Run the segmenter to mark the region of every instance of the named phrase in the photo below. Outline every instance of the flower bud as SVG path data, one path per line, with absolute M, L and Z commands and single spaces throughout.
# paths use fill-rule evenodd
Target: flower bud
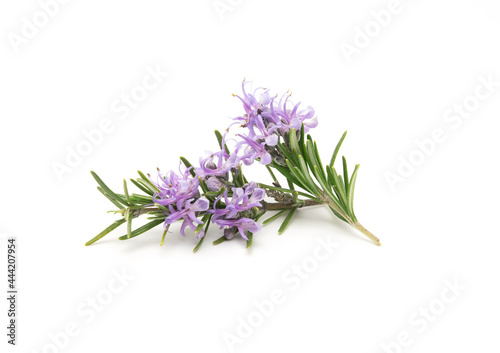
M 225 238 L 229 240 L 233 238 L 238 230 L 237 227 L 232 227 L 224 229 L 224 234 Z
M 219 191 L 223 186 L 222 182 L 217 178 L 213 176 L 211 176 L 206 180 L 206 184 L 209 190 L 212 191 Z

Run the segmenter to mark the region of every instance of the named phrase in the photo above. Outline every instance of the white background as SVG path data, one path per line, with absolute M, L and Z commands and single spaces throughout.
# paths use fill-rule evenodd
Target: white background
M 399 10 L 377 34 L 372 34 L 366 46 L 347 58 L 340 46 L 353 45 L 357 29 L 364 31 L 376 12 L 389 9 L 389 1 L 234 1 L 231 10 L 219 16 L 211 1 L 71 1 L 59 7 L 45 26 L 16 46 L 12 41 L 41 9 L 37 0 L 1 3 L 0 20 L 2 32 L 0 78 L 0 161 L 1 175 L 0 232 L 19 237 L 19 346 L 4 351 L 42 352 L 137 351 L 160 352 L 228 352 L 223 333 L 236 334 L 239 321 L 255 311 L 254 301 L 268 300 L 275 289 L 283 292 L 286 299 L 250 336 L 234 346 L 236 352 L 380 352 L 407 331 L 403 352 L 498 352 L 499 313 L 498 256 L 499 138 L 500 86 L 460 124 L 444 119 L 444 113 L 474 96 L 480 77 L 500 82 L 499 5 L 491 0 L 400 1 Z M 239 93 L 243 77 L 280 94 L 291 88 L 294 99 L 316 108 L 320 126 L 312 132 L 326 161 L 344 129 L 350 130 L 342 150 L 351 166 L 361 162 L 355 201 L 358 219 L 381 239 L 383 246 L 378 248 L 323 209 L 302 210 L 283 235 L 277 236 L 278 222 L 262 228 L 249 251 L 239 239 L 214 247 L 208 242 L 193 256 L 194 236 L 183 238 L 174 230 L 160 248 L 161 228 L 129 241 L 118 241 L 122 228 L 89 248 L 82 245 L 114 220 L 111 204 L 97 191 L 89 170 L 95 170 L 113 190 L 121 188 L 123 178 L 136 177 L 136 169 L 152 173 L 177 168 L 179 154 L 195 161 L 206 151 L 217 148 L 212 130 L 224 128 L 243 109 L 231 93 Z M 54 162 L 63 163 L 69 150 L 85 139 L 84 131 L 95 129 L 103 119 L 111 119 L 114 129 L 60 181 L 53 169 Z M 111 107 L 115 101 L 141 84 L 150 66 L 171 73 L 123 120 Z M 293 265 L 300 265 L 313 254 L 320 241 L 332 241 L 340 246 L 294 291 L 282 278 Z M 447 135 L 392 191 L 386 173 L 398 173 L 399 161 L 419 154 L 415 140 L 429 139 L 436 128 Z M 135 277 L 89 322 L 77 310 L 87 299 L 103 293 L 113 278 L 113 270 Z M 68 323 L 76 323 L 79 332 L 55 351 L 49 336 L 63 331 Z M 430 305 L 439 312 L 425 327 L 410 323 L 415 312 Z M 446 280 L 465 286 L 451 303 L 441 305 Z M 270 180 L 263 170 L 251 174 L 266 182 Z M 207 240 L 215 240 L 220 234 L 212 227 Z M 7 313 L 2 309 L 0 315 L 3 328 Z M 3 329 L 1 347 L 7 347 Z M 396 345 L 386 351 L 400 352 Z

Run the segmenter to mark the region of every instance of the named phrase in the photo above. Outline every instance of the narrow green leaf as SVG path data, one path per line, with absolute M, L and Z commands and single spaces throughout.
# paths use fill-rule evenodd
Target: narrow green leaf
M 302 155 L 298 155 L 300 165 L 303 171 L 303 174 L 307 181 L 308 185 L 312 191 L 311 190 L 312 193 L 317 195 L 320 191 L 318 187 L 311 177 L 304 159 Z M 317 180 L 320 181 L 321 177 Z
M 274 182 L 278 182 L 277 178 L 276 177 L 269 166 L 270 165 L 266 165 L 266 168 L 270 174 Z
M 253 233 L 247 232 L 246 237 L 247 235 L 248 241 L 245 243 L 247 243 L 246 247 L 247 249 L 251 247 L 253 242 Z
M 149 180 L 145 180 L 141 178 L 136 178 L 137 182 L 141 184 L 141 185 L 151 191 L 151 195 L 154 195 L 154 193 L 158 192 L 158 189 L 155 187 L 150 186 L 152 185 Z
M 279 142 L 278 142 L 277 146 L 278 148 L 284 156 L 286 160 L 287 158 L 295 163 L 295 159 L 293 155 L 283 143 Z
M 126 199 L 129 204 L 133 206 L 134 205 L 130 198 L 130 196 L 128 192 L 127 184 L 125 179 L 123 179 L 123 183 L 124 193 Z
M 147 194 L 153 196 L 154 194 L 154 192 L 147 188 L 143 186 L 135 180 L 134 179 L 130 179 L 130 180 L 134 185 Z
M 214 132 L 218 141 L 219 146 L 222 150 L 222 143 L 223 137 L 221 133 L 217 130 L 214 131 Z
M 205 181 L 200 177 L 198 177 L 199 181 L 199 184 L 202 189 L 204 193 L 205 194 L 209 192 L 209 190 L 207 186 Z
M 333 207 L 329 207 L 329 208 L 335 215 L 337 217 L 343 221 L 347 223 L 349 223 L 345 218 L 336 211 Z
M 243 175 L 242 167 L 241 164 L 238 167 L 238 181 L 241 186 L 243 186 L 245 183 Z
M 163 246 L 166 235 L 168 231 L 169 225 L 167 225 L 167 229 L 165 229 L 162 235 L 160 246 Z
M 308 159 L 310 164 L 310 168 L 317 179 L 322 178 L 325 183 L 327 182 L 327 181 L 325 173 L 313 147 L 313 143 L 309 140 L 308 139 L 306 148 Z
M 122 224 L 126 222 L 127 221 L 123 218 L 121 219 L 116 221 L 109 226 L 96 236 L 90 240 L 86 243 L 85 242 L 85 246 L 88 246 L 92 244 L 100 239 L 115 229 Z
M 189 170 L 191 175 L 194 177 L 196 176 L 196 173 L 190 162 L 185 158 L 181 156 L 180 159 L 186 167 L 186 168 L 190 168 Z
M 295 208 L 291 209 L 280 227 L 278 231 L 279 234 L 282 234 L 290 222 L 294 214 L 297 209 L 298 208 Z
M 286 211 L 287 211 L 287 209 L 283 209 L 275 214 L 269 218 L 265 220 L 264 220 L 262 224 L 265 225 L 270 223 L 275 220 Z
M 333 173 L 331 167 L 328 165 L 327 164 L 325 168 L 327 172 L 327 177 L 328 184 L 332 186 L 332 188 L 335 184 L 335 181 L 333 177 Z
M 298 143 L 296 132 L 297 131 L 293 128 L 292 128 L 289 133 L 288 136 L 289 136 L 290 146 L 292 153 L 296 155 L 300 155 L 301 153 L 300 147 Z
M 348 193 L 349 185 L 349 177 L 347 164 L 346 159 L 343 155 L 342 158 L 343 164 L 343 168 L 344 182 L 346 195 Z
M 354 214 L 353 205 L 354 193 L 355 185 L 360 164 L 357 164 L 354 170 L 350 180 L 349 185 L 348 192 L 349 206 L 348 206 L 351 212 L 352 218 L 353 216 L 353 221 L 356 221 L 356 218 Z
M 155 192 L 159 192 L 158 188 L 151 182 L 149 178 L 144 175 L 141 171 L 138 171 L 138 173 L 141 177 L 143 182 L 148 185 L 150 189 Z
M 152 220 L 163 220 L 163 221 L 165 220 L 167 216 L 163 214 L 164 215 L 159 215 L 148 217 L 145 219 Z
M 124 235 L 118 238 L 118 239 L 123 240 L 125 240 L 133 238 L 153 228 L 162 223 L 163 223 L 163 220 L 154 220 L 138 228 L 131 232 L 130 237 L 128 235 Z
M 204 223 L 198 224 L 198 225 L 195 230 L 194 233 L 196 233 L 200 232 L 207 222 L 208 221 L 210 220 L 212 215 L 208 214 L 205 214 L 202 219 L 202 222 Z
M 323 166 L 321 158 L 318 150 L 317 144 L 314 140 L 313 144 L 314 146 L 314 154 L 316 157 L 318 165 L 321 167 Z
M 305 154 L 305 133 L 304 124 L 302 123 L 301 125 L 299 141 L 300 151 L 301 149 L 302 154 Z
M 228 239 L 224 236 L 221 237 L 217 239 L 218 240 L 213 241 L 213 245 L 217 245 L 221 243 L 226 241 Z
M 218 141 L 219 146 L 221 149 L 221 151 L 223 147 L 222 144 L 223 137 L 221 133 L 217 130 L 215 130 L 215 134 Z M 224 144 L 224 148 L 227 154 L 229 155 L 230 153 L 228 148 L 226 144 Z
M 273 162 L 272 166 L 281 174 L 288 180 L 300 187 L 303 188 L 301 182 L 295 177 L 290 173 L 289 169 L 282 166 L 278 165 Z
M 291 164 L 291 163 L 287 158 L 286 160 L 286 164 L 287 162 L 288 169 L 290 172 L 294 177 L 296 179 L 300 182 L 300 186 L 305 190 L 313 194 L 315 193 L 300 169 L 297 167 Z
M 348 131 L 345 131 L 338 143 L 335 149 L 330 162 L 329 165 L 333 167 L 336 159 L 336 157 L 342 144 L 342 143 L 346 136 L 347 132 Z
M 207 234 L 210 223 L 210 222 L 212 215 L 205 215 L 203 218 L 203 219 L 206 223 L 205 229 L 204 231 L 204 235 L 199 241 L 195 248 L 193 249 L 193 253 L 196 253 L 203 243 L 204 240 Z M 209 216 L 206 220 L 205 219 L 206 218 L 204 217 Z
M 335 204 L 339 209 L 344 211 L 345 212 L 344 208 L 345 208 L 341 203 L 337 196 L 332 193 L 331 188 L 321 180 L 319 180 L 321 186 L 323 190 L 330 200 L 335 203 Z
M 207 197 L 215 198 L 221 195 L 225 192 L 226 188 L 224 187 L 223 186 L 220 190 L 216 191 L 209 191 L 203 194 Z
M 124 208 L 124 205 L 116 201 L 107 194 L 102 188 L 98 186 L 97 189 L 112 203 L 120 210 Z
M 334 190 L 337 195 L 339 199 L 343 204 L 344 205 L 344 209 L 348 210 L 348 199 L 345 191 L 344 190 L 344 183 L 341 182 L 335 168 L 331 167 L 332 172 L 334 180 Z
M 156 203 L 154 203 L 154 206 L 158 208 L 163 211 L 170 213 L 170 212 L 169 208 L 166 207 L 160 204 Z
M 133 193 L 131 195 L 131 199 L 135 201 L 136 202 L 151 204 L 152 202 L 152 198 L 149 196 L 142 195 Z
M 95 172 L 91 171 L 92 176 L 93 176 L 96 181 L 105 192 L 109 196 L 119 203 L 120 203 L 126 206 L 131 206 L 125 201 L 116 195 L 100 178 Z

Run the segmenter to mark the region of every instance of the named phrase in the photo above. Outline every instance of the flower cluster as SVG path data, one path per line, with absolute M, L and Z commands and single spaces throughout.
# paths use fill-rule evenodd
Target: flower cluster
M 304 125 L 305 132 L 317 126 L 317 120 L 314 109 L 310 106 L 303 109 L 300 108 L 301 103 L 293 104 L 290 99 L 291 95 L 287 93 L 277 101 L 275 97 L 271 97 L 268 89 L 258 88 L 251 93 L 247 92 L 245 87 L 248 82 L 243 82 L 242 86 L 243 96 L 237 96 L 243 104 L 245 114 L 234 119 L 235 123 L 240 125 L 245 128 L 245 132 L 237 135 L 241 141 L 237 142 L 235 153 L 239 155 L 241 161 L 247 165 L 252 164 L 257 157 L 264 166 L 271 163 L 273 159 L 279 158 L 279 153 L 276 148 L 280 137 L 282 137 L 293 128 L 299 132 Z
M 185 237 L 185 229 L 188 225 L 193 232 L 196 228 L 196 224 L 204 224 L 197 216 L 200 212 L 208 210 L 209 206 L 208 198 L 200 196 L 199 187 L 199 178 L 191 176 L 189 168 L 179 174 L 171 171 L 164 175 L 159 173 L 157 181 L 153 183 L 159 191 L 153 195 L 153 202 L 162 206 L 167 216 L 164 223 L 165 229 L 168 229 L 169 225 L 181 219 L 183 220 L 180 232 Z M 203 229 L 198 235 L 199 239 L 204 236 Z
M 251 182 L 241 187 L 232 187 L 230 192 L 226 189 L 213 201 L 213 206 L 210 210 L 210 201 L 199 193 L 200 179 L 197 175 L 193 177 L 189 168 L 179 174 L 171 171 L 164 175 L 159 173 L 156 182 L 152 181 L 158 190 L 153 196 L 153 202 L 157 205 L 161 205 L 166 216 L 164 224 L 166 230 L 174 222 L 183 219 L 180 232 L 185 237 L 185 228 L 189 227 L 194 232 L 198 225 L 204 223 L 199 218 L 200 214 L 211 214 L 213 223 L 224 229 L 224 234 L 227 239 L 232 239 L 238 232 L 244 240 L 248 240 L 245 232 L 255 233 L 260 230 L 260 225 L 254 220 L 255 212 L 251 210 L 256 207 L 262 207 L 262 202 L 265 196 L 265 190 L 258 187 L 257 183 Z M 206 186 L 211 191 L 220 191 L 228 183 L 227 174 L 222 176 L 211 175 L 206 177 Z M 211 171 L 215 171 L 217 166 L 209 165 L 205 167 Z M 201 229 L 197 238 L 202 238 L 205 232 Z
M 260 229 L 260 225 L 252 218 L 255 214 L 251 210 L 255 207 L 262 207 L 261 201 L 265 198 L 265 190 L 261 188 L 254 182 L 251 182 L 240 188 L 232 188 L 232 196 L 229 197 L 227 189 L 216 201 L 223 199 L 224 203 L 224 208 L 217 208 L 218 203 L 215 201 L 213 209 L 207 212 L 214 214 L 212 221 L 218 225 L 220 229 L 224 229 L 224 236 L 228 239 L 232 239 L 237 232 L 246 240 L 248 239 L 244 232 L 257 233 Z
M 198 175 L 203 178 L 211 176 L 220 176 L 224 175 L 241 164 L 252 165 L 257 158 L 263 166 L 270 164 L 273 160 L 279 164 L 284 164 L 284 158 L 276 147 L 280 138 L 284 137 L 292 128 L 299 132 L 304 125 L 304 133 L 317 126 L 317 120 L 314 109 L 309 106 L 301 110 L 301 103 L 293 104 L 290 99 L 291 95 L 287 93 L 278 100 L 274 97 L 271 97 L 268 89 L 258 88 L 251 92 L 247 92 L 246 85 L 249 83 L 244 81 L 242 85 L 242 96 L 235 95 L 243 104 L 245 114 L 236 117 L 230 126 L 239 125 L 243 130 L 236 135 L 236 144 L 233 152 L 229 155 L 225 148 L 205 158 L 200 158 L 200 166 L 197 170 Z M 226 141 L 227 133 L 223 138 L 223 146 Z

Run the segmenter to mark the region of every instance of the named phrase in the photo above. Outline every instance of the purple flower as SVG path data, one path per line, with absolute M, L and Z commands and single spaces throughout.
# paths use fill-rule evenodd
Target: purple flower
M 183 218 L 183 222 L 181 226 L 180 233 L 185 237 L 185 228 L 188 227 L 193 231 L 197 228 L 195 224 L 202 224 L 202 221 L 197 218 L 198 212 L 206 211 L 209 207 L 209 201 L 204 197 L 200 197 L 199 189 L 199 178 L 191 176 L 190 169 L 187 169 L 179 175 L 172 171 L 164 175 L 158 174 L 157 182 L 153 182 L 159 190 L 153 196 L 153 202 L 168 208 L 168 211 L 164 210 L 164 212 L 167 216 L 164 225 L 166 229 L 171 224 Z M 198 232 L 198 238 L 204 237 L 204 231 Z
M 230 220 L 220 219 L 216 220 L 215 223 L 220 226 L 220 229 L 229 229 L 233 227 L 237 227 L 238 231 L 242 238 L 248 241 L 248 237 L 245 235 L 245 231 L 253 233 L 259 232 L 261 228 L 260 224 L 249 218 L 242 218 L 238 219 L 228 219 Z M 229 237 L 225 234 L 227 238 L 231 239 L 234 235 L 229 235 Z
M 315 112 L 313 108 L 309 106 L 304 109 L 299 109 L 301 104 L 300 102 L 295 105 L 291 102 L 289 102 L 291 95 L 285 93 L 277 103 L 274 99 L 270 105 L 270 110 L 262 113 L 263 116 L 268 119 L 274 121 L 279 121 L 280 131 L 283 133 L 289 132 L 293 127 L 297 132 L 301 129 L 303 123 L 306 134 L 311 128 L 317 127 L 318 122 L 315 116 Z
M 251 165 L 256 158 L 260 158 L 260 162 L 264 165 L 266 165 L 272 162 L 272 158 L 270 154 L 266 149 L 266 145 L 265 141 L 259 142 L 246 136 L 242 135 L 237 135 L 242 139 L 236 146 L 235 154 L 241 154 L 240 159 L 246 165 Z M 240 150 L 243 150 L 242 154 Z
M 181 204 L 188 199 L 199 197 L 199 182 L 198 178 L 193 178 L 190 173 L 189 169 L 187 169 L 179 175 L 172 171 L 170 171 L 164 175 L 159 174 L 156 182 L 152 181 L 159 190 L 153 196 L 153 202 L 163 206 L 167 206 L 181 202 Z
M 254 123 L 254 119 L 259 115 L 261 111 L 268 109 L 268 106 L 271 101 L 268 89 L 258 88 L 251 93 L 248 93 L 244 87 L 251 82 L 243 81 L 242 86 L 242 90 L 243 96 L 233 95 L 242 101 L 246 114 L 243 116 L 238 117 L 234 119 L 236 122 L 240 122 L 242 126 L 253 125 Z
M 242 88 L 243 92 L 243 96 L 237 96 L 242 102 L 246 113 L 245 115 L 234 118 L 234 124 L 239 123 L 246 129 L 245 132 L 238 134 L 239 140 L 236 145 L 235 154 L 239 155 L 240 161 L 248 165 L 252 164 L 258 157 L 262 165 L 266 165 L 272 162 L 272 157 L 271 152 L 275 151 L 280 137 L 287 133 L 293 128 L 298 132 L 304 125 L 304 133 L 317 126 L 317 121 L 313 107 L 308 107 L 304 109 L 300 109 L 300 102 L 295 105 L 290 101 L 290 94 L 285 94 L 277 102 L 275 97 L 271 98 L 267 89 L 259 88 L 252 93 L 248 93 L 245 88 L 247 82 L 243 82 Z
M 177 202 L 177 210 L 171 205 L 169 205 L 170 214 L 165 220 L 165 224 L 169 225 L 183 218 L 183 222 L 181 226 L 180 233 L 185 237 L 185 229 L 188 225 L 193 232 L 196 228 L 196 224 L 203 224 L 203 222 L 197 218 L 196 212 L 207 211 L 209 207 L 209 201 L 205 197 L 201 197 L 193 203 L 194 199 L 187 200 L 181 205 Z M 205 235 L 203 230 L 198 234 L 198 238 L 201 238 Z
M 214 153 L 209 156 L 205 158 L 200 158 L 200 167 L 196 169 L 197 174 L 203 179 L 205 179 L 210 176 L 224 176 L 233 168 L 237 168 L 239 164 L 239 159 L 236 153 L 232 153 L 230 157 L 225 150 L 221 150 L 221 151 Z
M 250 209 L 254 207 L 260 207 L 263 205 L 259 202 L 265 198 L 265 190 L 259 187 L 255 182 L 251 182 L 243 188 L 232 188 L 232 196 L 229 198 L 227 189 L 218 199 L 223 201 L 225 204 L 225 208 L 216 208 L 217 201 L 212 209 L 207 212 L 213 214 L 212 221 L 218 225 L 222 229 L 228 229 L 236 227 L 243 238 L 248 240 L 245 234 L 245 230 L 254 233 L 260 230 L 260 225 L 254 220 L 250 218 L 251 214 Z M 228 236 L 232 237 L 230 233 L 228 230 Z

